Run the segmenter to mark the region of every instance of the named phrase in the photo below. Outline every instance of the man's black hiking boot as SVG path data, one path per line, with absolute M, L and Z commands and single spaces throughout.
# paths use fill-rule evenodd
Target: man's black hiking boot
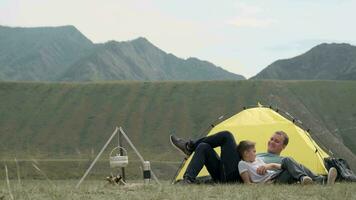
M 188 156 L 190 156 L 192 153 L 193 152 L 188 149 L 189 148 L 188 144 L 190 144 L 186 141 L 173 135 L 170 135 L 170 140 L 172 145 L 184 154 Z
M 188 179 L 183 179 L 178 181 L 174 184 L 179 185 L 188 185 L 195 184 L 195 182 Z

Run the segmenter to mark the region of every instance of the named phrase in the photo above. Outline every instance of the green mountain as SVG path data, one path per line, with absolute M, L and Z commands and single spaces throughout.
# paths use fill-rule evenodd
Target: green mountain
M 327 44 L 324 43 L 317 46 L 302 55 L 289 59 L 278 60 L 267 67 L 251 79 L 267 79 L 290 80 L 356 80 L 356 47 L 348 44 L 335 44 L 337 43 Z
M 94 47 L 94 44 L 83 35 L 73 26 L 53 27 L 31 28 L 15 28 L 0 26 L 0 80 L 15 80 L 36 81 L 43 80 L 48 81 L 55 80 L 58 75 L 69 69 L 67 68 L 81 56 L 87 53 L 90 49 Z
M 0 26 L 0 80 L 11 81 L 85 81 L 112 80 L 227 80 L 225 79 L 236 80 L 245 79 L 243 76 L 234 74 L 227 71 L 208 62 L 199 60 L 195 58 L 181 59 L 171 54 L 166 53 L 152 44 L 146 38 L 140 38 L 126 42 L 120 42 L 112 41 L 102 44 L 94 44 L 82 34 L 73 26 L 35 28 L 15 28 Z
M 88 155 L 92 148 L 97 153 L 109 137 L 116 126 L 122 126 L 135 144 L 147 159 L 176 161 L 181 158 L 175 149 L 171 147 L 168 138 L 169 134 L 175 131 L 178 136 L 189 138 L 195 138 L 206 134 L 209 127 L 218 117 L 223 115 L 227 117 L 242 110 L 243 106 L 256 105 L 258 101 L 262 104 L 276 106 L 301 120 L 304 127 L 311 129 L 311 134 L 318 143 L 329 148 L 337 156 L 346 158 L 356 170 L 356 160 L 354 155 L 356 151 L 355 123 L 356 119 L 356 81 L 215 81 L 171 82 L 113 82 L 79 83 L 30 83 L 0 82 L 0 157 L 5 158 L 21 157 L 41 155 L 52 158 L 60 155 L 77 156 L 81 154 Z
M 178 58 L 172 54 L 168 54 L 158 48 L 152 44 L 145 38 L 140 38 L 127 42 L 121 42 L 111 41 L 103 44 L 99 44 L 93 53 L 73 64 L 69 70 L 59 78 L 59 80 L 70 81 L 76 81 L 119 80 L 204 80 L 244 79 L 244 77 L 230 73 L 208 62 L 199 60 L 195 58 L 190 58 L 186 60 Z

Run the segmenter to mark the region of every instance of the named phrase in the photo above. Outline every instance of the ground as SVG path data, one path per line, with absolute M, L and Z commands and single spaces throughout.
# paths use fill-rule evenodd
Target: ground
M 74 189 L 78 180 L 64 180 L 60 181 L 42 180 L 27 180 L 20 183 L 16 180 L 10 180 L 11 193 L 15 199 L 34 199 L 38 200 L 47 199 L 83 199 L 87 200 L 94 199 L 99 200 L 103 199 L 107 200 L 114 199 L 146 199 L 175 199 L 179 200 L 186 199 L 299 199 L 340 199 L 347 200 L 356 199 L 356 184 L 339 183 L 332 186 L 308 185 L 309 186 L 293 185 L 222 185 L 218 184 L 214 185 L 171 185 L 168 181 L 164 182 L 160 185 L 154 184 L 144 185 L 141 181 L 129 182 L 129 186 L 118 186 L 106 185 L 104 181 L 98 181 L 89 180 L 83 182 L 79 189 Z M 0 182 L 0 199 L 3 200 L 11 199 L 6 181 Z

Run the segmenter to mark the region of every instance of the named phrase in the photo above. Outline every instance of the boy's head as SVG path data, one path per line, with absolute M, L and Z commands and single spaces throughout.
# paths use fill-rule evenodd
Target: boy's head
M 251 162 L 255 161 L 256 156 L 256 152 L 255 145 L 257 143 L 250 141 L 246 140 L 242 140 L 237 147 L 237 150 L 240 155 L 240 156 L 244 161 L 248 161 Z

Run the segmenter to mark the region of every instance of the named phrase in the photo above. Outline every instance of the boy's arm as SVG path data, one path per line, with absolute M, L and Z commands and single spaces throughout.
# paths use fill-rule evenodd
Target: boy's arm
M 242 172 L 240 175 L 244 183 L 249 184 L 251 184 L 252 183 L 250 179 L 250 175 L 249 175 L 248 171 L 244 171 L 246 172 Z

